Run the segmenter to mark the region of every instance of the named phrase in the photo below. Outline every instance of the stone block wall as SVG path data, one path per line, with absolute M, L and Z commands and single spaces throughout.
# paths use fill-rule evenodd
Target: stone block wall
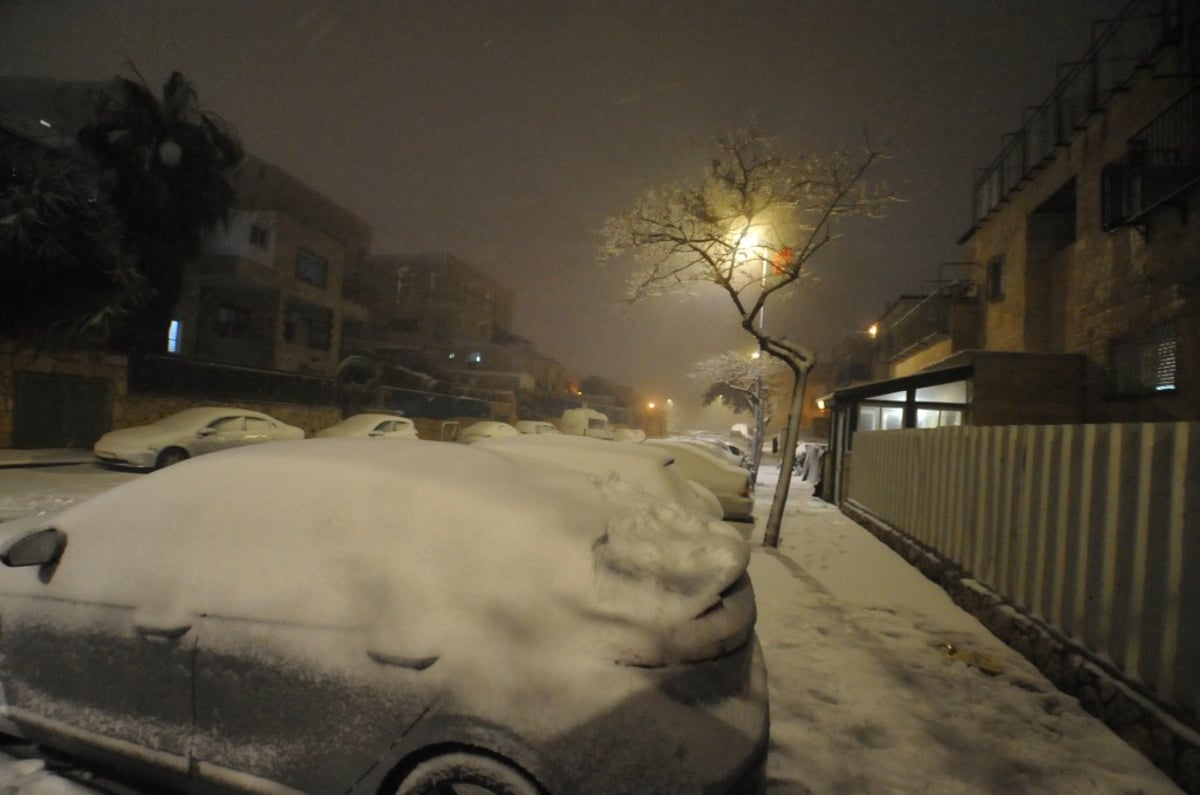
M 13 439 L 16 383 L 17 373 L 22 372 L 80 377 L 107 381 L 110 385 L 109 401 L 114 408 L 124 399 L 127 390 L 125 373 L 127 368 L 126 356 L 99 351 L 82 351 L 35 347 L 0 339 L 0 448 L 11 448 Z

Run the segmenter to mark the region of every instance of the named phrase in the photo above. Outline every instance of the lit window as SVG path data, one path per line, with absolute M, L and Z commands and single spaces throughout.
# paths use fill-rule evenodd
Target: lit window
M 179 349 L 181 329 L 181 323 L 177 320 L 171 320 L 169 325 L 167 339 L 167 351 L 170 353 L 178 353 Z
M 1175 390 L 1177 374 L 1177 339 L 1174 324 L 1160 326 L 1114 341 L 1110 348 L 1110 366 L 1112 377 L 1112 395 L 1119 397 L 1145 395 Z

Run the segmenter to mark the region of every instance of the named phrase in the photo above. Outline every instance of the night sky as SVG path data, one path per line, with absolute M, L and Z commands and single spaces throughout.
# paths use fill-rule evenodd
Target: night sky
M 620 302 L 629 267 L 598 265 L 599 228 L 650 186 L 700 175 L 709 155 L 687 145 L 756 122 L 795 152 L 823 153 L 864 136 L 887 143 L 893 158 L 875 174 L 907 199 L 882 220 L 846 224 L 842 242 L 814 265 L 814 277 L 791 302 L 770 306 L 766 323 L 826 354 L 841 335 L 868 327 L 889 300 L 938 276 L 938 264 L 962 259 L 955 242 L 969 225 L 972 175 L 998 155 L 1003 134 L 1019 127 L 1023 108 L 1044 101 L 1053 87 L 1057 65 L 1084 54 L 1096 20 L 1122 8 L 1120 0 L 841 0 L 781 2 L 279 2 L 130 2 L 2 0 L 0 4 L 0 75 L 105 81 L 135 65 L 157 92 L 173 68 L 194 81 L 203 104 L 236 127 L 247 150 L 287 170 L 364 218 L 374 227 L 374 253 L 452 252 L 510 286 L 516 293 L 516 331 L 577 373 L 602 375 L 633 386 L 648 398 L 673 398 L 683 426 L 705 422 L 689 411 L 704 386 L 685 377 L 696 361 L 733 348 L 752 348 L 725 296 L 717 291 L 626 306 Z

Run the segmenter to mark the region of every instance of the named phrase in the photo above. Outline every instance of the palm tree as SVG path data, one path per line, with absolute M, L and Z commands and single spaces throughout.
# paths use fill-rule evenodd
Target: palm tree
M 111 205 L 99 199 L 95 174 L 67 155 L 13 142 L 0 146 L 0 337 L 103 342 L 138 303 L 144 291 L 132 258 L 122 249 L 122 227 Z
M 180 72 L 172 72 L 158 98 L 135 70 L 136 79 L 116 78 L 103 106 L 98 110 L 95 122 L 84 127 L 78 135 L 81 147 L 95 159 L 101 175 L 101 183 L 124 225 L 124 248 L 131 253 L 152 294 L 116 342 L 125 350 L 152 351 L 162 349 L 173 309 L 180 296 L 184 263 L 199 253 L 206 235 L 226 220 L 236 198 L 229 178 L 244 154 L 235 131 L 219 117 L 201 107 L 194 87 Z

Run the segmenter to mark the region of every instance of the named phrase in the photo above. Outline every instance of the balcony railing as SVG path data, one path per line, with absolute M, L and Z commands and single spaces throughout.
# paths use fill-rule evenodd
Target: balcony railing
M 1090 115 L 1103 109 L 1113 95 L 1127 88 L 1136 70 L 1148 65 L 1155 51 L 1166 42 L 1179 40 L 1182 27 L 1181 0 L 1132 0 L 1113 21 L 1097 33 L 1091 46 L 1079 61 L 1060 65 L 1057 85 L 1042 104 L 1028 110 L 1019 131 L 1004 136 L 1003 148 L 995 160 L 978 174 L 973 191 L 973 224 L 983 220 L 1018 187 L 1022 181 L 1054 155 L 1058 146 L 1065 144 L 1078 129 L 1082 128 Z
M 1103 174 L 1103 208 L 1105 229 L 1125 224 L 1137 224 L 1149 212 L 1200 182 L 1200 89 L 1193 89 L 1130 139 L 1126 157 L 1106 168 Z
M 977 284 L 969 279 L 957 279 L 941 286 L 897 320 L 889 324 L 885 330 L 884 352 L 887 360 L 895 360 L 936 340 L 951 335 L 953 331 L 952 309 L 956 303 L 977 301 Z

